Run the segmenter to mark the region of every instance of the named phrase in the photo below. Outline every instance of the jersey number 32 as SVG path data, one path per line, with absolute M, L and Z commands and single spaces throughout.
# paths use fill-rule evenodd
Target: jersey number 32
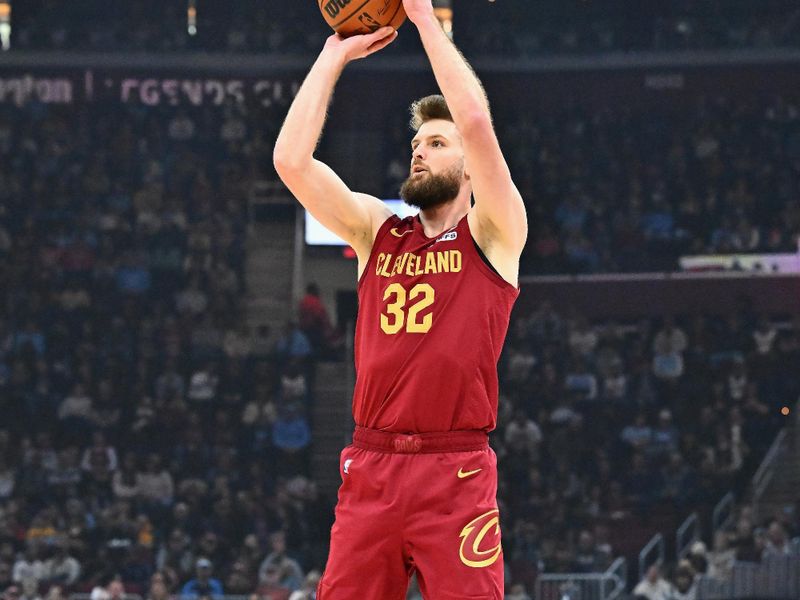
M 421 312 L 432 305 L 435 299 L 435 292 L 433 287 L 426 283 L 415 284 L 408 292 L 400 283 L 393 283 L 386 288 L 382 299 L 388 302 L 385 311 L 381 315 L 381 328 L 386 334 L 393 335 L 398 333 L 404 328 L 407 333 L 425 333 L 429 331 L 432 325 L 433 316 L 431 312 L 420 317 Z

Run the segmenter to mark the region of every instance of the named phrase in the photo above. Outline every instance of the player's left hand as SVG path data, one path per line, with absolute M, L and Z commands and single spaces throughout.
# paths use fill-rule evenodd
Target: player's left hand
M 432 0 L 403 0 L 403 6 L 409 20 L 413 23 L 417 24 L 424 19 L 432 17 L 434 13 L 432 4 Z

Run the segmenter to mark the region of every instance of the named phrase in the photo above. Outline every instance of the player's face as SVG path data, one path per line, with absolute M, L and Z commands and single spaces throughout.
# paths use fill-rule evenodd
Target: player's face
M 444 204 L 456 198 L 466 178 L 463 151 L 460 135 L 454 123 L 444 120 L 432 120 L 423 124 L 411 142 L 412 152 L 410 175 L 401 187 L 400 195 L 408 204 L 424 209 Z

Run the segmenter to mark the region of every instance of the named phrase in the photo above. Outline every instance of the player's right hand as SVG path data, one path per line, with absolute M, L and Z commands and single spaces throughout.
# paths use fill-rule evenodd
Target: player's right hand
M 397 31 L 392 27 L 386 26 L 372 33 L 355 35 L 347 38 L 343 38 L 338 34 L 331 35 L 327 40 L 324 47 L 324 51 L 337 53 L 347 62 L 354 60 L 363 58 L 384 48 L 396 39 L 397 35 Z

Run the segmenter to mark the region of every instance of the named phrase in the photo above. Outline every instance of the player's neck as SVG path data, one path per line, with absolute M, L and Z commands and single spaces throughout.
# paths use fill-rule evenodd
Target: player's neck
M 456 199 L 438 206 L 426 209 L 420 211 L 419 216 L 424 232 L 427 237 L 435 237 L 456 226 L 465 215 L 469 212 L 470 201 L 468 196 L 465 200 L 460 194 Z

